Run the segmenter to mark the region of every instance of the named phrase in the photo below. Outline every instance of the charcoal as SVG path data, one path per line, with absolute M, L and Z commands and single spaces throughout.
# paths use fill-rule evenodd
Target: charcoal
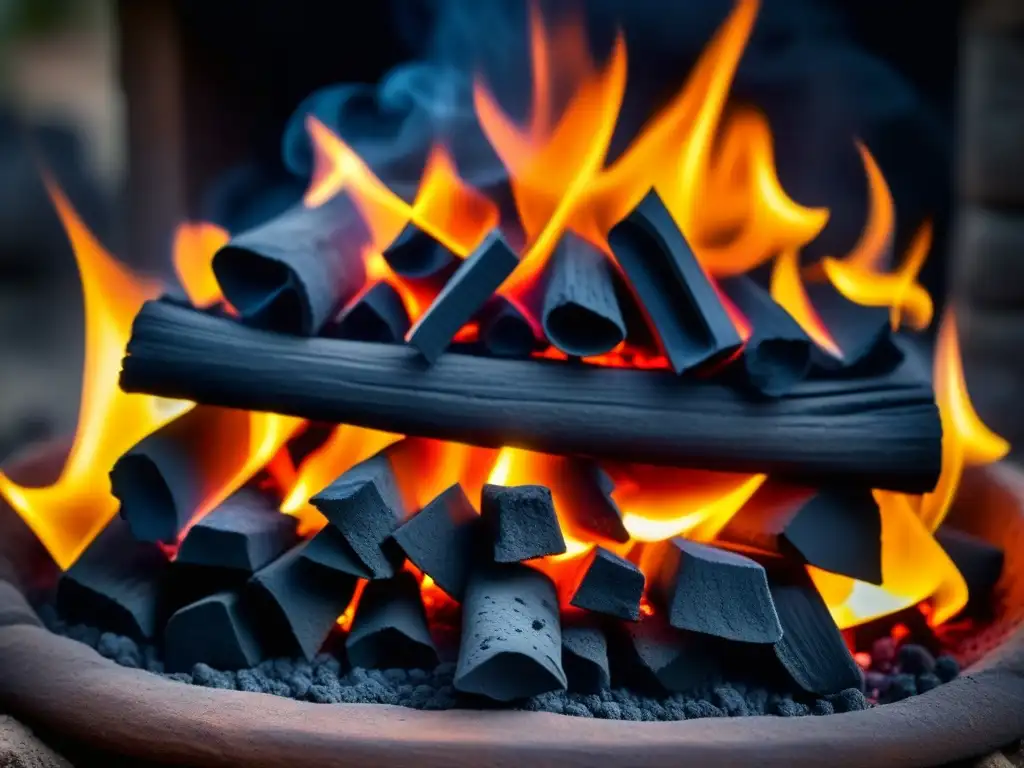
M 918 693 L 916 680 L 913 675 L 905 674 L 897 674 L 892 677 L 889 687 L 885 695 L 881 699 L 882 703 L 892 703 L 906 699 Z
M 947 655 L 942 655 L 937 658 L 935 663 L 934 672 L 939 679 L 943 682 L 948 682 L 956 678 L 960 672 L 959 664 L 954 657 Z
M 484 486 L 481 504 L 481 517 L 493 536 L 493 551 L 495 561 L 501 563 L 513 563 L 547 555 L 562 554 L 567 550 L 559 525 L 550 490 L 543 486 L 529 485 L 510 487 L 489 484 Z
M 567 680 L 568 690 L 583 693 L 595 693 L 610 688 L 610 678 L 607 641 L 604 633 L 599 627 L 592 625 L 562 627 L 562 664 Z
M 662 692 L 688 692 L 711 683 L 720 677 L 722 671 L 720 654 L 716 652 L 711 638 L 671 627 L 660 616 L 652 615 L 637 621 L 620 625 L 624 635 L 618 649 L 621 655 L 615 658 L 616 666 L 613 670 L 613 681 L 618 685 L 628 685 L 640 691 L 655 694 Z
M 572 606 L 589 611 L 608 615 L 632 621 L 638 620 L 640 613 L 639 607 L 645 584 L 644 575 L 636 565 L 600 547 L 596 547 L 580 566 L 581 577 L 571 596 L 570 602 Z
M 244 489 L 237 492 L 192 527 L 183 540 L 176 559 L 177 563 L 238 570 L 250 574 L 261 568 L 298 542 L 296 518 L 281 513 L 266 495 L 250 489 Z
M 334 321 L 326 326 L 321 335 L 328 337 L 379 343 L 401 343 L 410 326 L 410 319 L 400 294 L 392 285 L 384 281 L 378 281 L 343 309 Z
M 558 601 L 554 585 L 547 576 L 527 566 L 511 565 L 484 567 L 474 571 L 469 580 L 462 607 L 463 626 L 454 686 L 459 691 L 480 695 L 499 701 L 510 701 L 550 691 L 565 689 L 568 684 L 561 663 L 561 638 Z
M 434 280 L 441 284 L 454 272 L 459 262 L 458 257 L 430 235 L 410 222 L 383 253 L 384 259 L 395 273 L 404 278 L 420 281 Z
M 935 537 L 964 579 L 968 587 L 968 603 L 965 609 L 970 613 L 982 613 L 989 612 L 992 606 L 993 593 L 1002 574 L 1004 565 L 1004 554 L 1002 550 L 977 537 L 944 524 L 936 533 Z
M 328 525 L 311 538 L 303 549 L 301 557 L 305 561 L 328 569 L 338 573 L 366 579 L 372 578 L 372 573 L 366 568 L 355 554 L 342 532 L 332 526 Z
M 668 621 L 673 627 L 741 642 L 767 644 L 779 641 L 783 631 L 773 601 L 764 567 L 748 557 L 711 546 L 679 538 L 646 547 L 641 565 L 651 577 L 652 593 L 666 609 Z
M 432 669 L 438 664 L 438 656 L 430 634 L 418 584 L 412 574 L 403 571 L 391 579 L 369 582 L 361 595 L 346 643 L 346 651 L 351 665 L 367 668 L 411 668 Z
M 627 543 L 631 538 L 622 521 L 622 513 L 612 497 L 614 483 L 610 476 L 593 460 L 575 457 L 567 457 L 560 460 L 557 471 L 563 485 L 567 490 L 562 511 L 571 521 L 574 528 L 593 537 L 619 543 Z
M 393 537 L 410 561 L 424 573 L 430 576 L 437 586 L 458 602 L 463 599 L 467 579 L 474 560 L 474 554 L 480 544 L 480 519 L 460 485 L 452 485 L 394 532 Z
M 165 665 L 168 672 L 188 672 L 198 663 L 202 662 L 220 670 L 235 670 L 253 667 L 261 661 L 262 651 L 250 620 L 244 613 L 239 595 L 232 592 L 220 592 L 178 610 L 169 618 L 164 634 Z
M 936 661 L 934 656 L 925 647 L 911 643 L 906 643 L 899 648 L 897 655 L 897 663 L 901 672 L 917 675 L 934 672 Z
M 894 343 L 891 328 L 890 311 L 888 307 L 873 307 L 856 304 L 845 297 L 829 282 L 808 285 L 807 290 L 808 296 L 818 316 L 841 352 L 843 357 L 837 358 L 823 350 L 815 349 L 813 357 L 816 366 L 827 372 L 861 376 L 891 370 L 902 362 L 905 353 Z
M 531 321 L 517 305 L 500 295 L 495 295 L 488 300 L 478 314 L 479 332 L 479 343 L 484 352 L 493 357 L 516 358 L 527 358 L 539 345 L 537 334 Z

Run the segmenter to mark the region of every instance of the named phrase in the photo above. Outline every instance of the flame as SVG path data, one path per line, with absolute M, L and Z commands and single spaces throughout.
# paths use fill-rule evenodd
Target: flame
M 800 274 L 799 255 L 796 250 L 790 249 L 779 254 L 773 267 L 770 285 L 770 293 L 775 302 L 784 308 L 819 347 L 838 359 L 842 358 L 842 352 L 812 305 L 808 296 Z
M 160 294 L 160 285 L 136 276 L 116 261 L 93 236 L 56 183 L 47 177 L 46 186 L 73 249 L 82 284 L 85 313 L 85 359 L 79 417 L 74 442 L 59 479 L 46 488 L 24 488 L 0 473 L 0 493 L 25 521 L 62 569 L 68 568 L 117 511 L 117 500 L 111 495 L 108 474 L 117 459 L 142 438 L 191 408 L 193 404 L 122 392 L 118 386 L 119 365 L 131 332 L 132 321 L 144 302 Z
M 188 297 L 194 306 L 201 307 L 212 305 L 224 299 L 212 268 L 212 260 L 215 253 L 229 241 L 229 233 L 223 228 L 209 222 L 183 222 L 177 227 L 174 237 L 172 249 L 172 259 L 176 273 Z

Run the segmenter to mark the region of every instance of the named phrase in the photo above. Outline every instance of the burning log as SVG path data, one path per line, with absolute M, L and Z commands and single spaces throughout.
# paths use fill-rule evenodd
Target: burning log
M 250 575 L 279 556 L 298 542 L 295 518 L 282 514 L 266 496 L 254 490 L 244 489 L 233 495 L 191 528 L 183 540 L 176 559 L 177 563 L 242 571 Z
M 196 663 L 204 663 L 218 670 L 232 670 L 255 667 L 262 659 L 263 653 L 250 620 L 244 613 L 239 595 L 232 592 L 219 592 L 178 610 L 169 618 L 164 634 L 164 653 L 165 667 L 168 672 L 190 672 Z
M 353 666 L 376 669 L 397 668 L 433 669 L 438 663 L 438 655 L 429 631 L 418 583 L 411 573 L 402 571 L 395 578 L 369 582 L 361 595 L 346 643 L 346 649 L 349 661 Z
M 722 541 L 792 558 L 824 570 L 874 584 L 882 584 L 881 545 L 881 512 L 870 490 L 863 488 L 838 488 L 804 492 L 766 485 L 732 518 L 720 534 Z
M 311 503 L 341 532 L 361 564 L 365 566 L 374 578 L 391 578 L 401 561 L 401 553 L 389 544 L 390 535 L 410 516 L 401 496 L 391 463 L 385 451 L 349 469 L 326 488 L 310 499 Z
M 480 518 L 459 484 L 453 485 L 443 492 L 393 533 L 393 537 L 410 561 L 425 574 L 430 576 L 438 587 L 458 602 L 463 600 L 466 585 L 480 538 Z
M 742 341 L 731 318 L 722 304 L 713 285 L 657 193 L 652 190 L 631 213 L 611 230 L 609 241 L 616 260 L 624 273 L 639 305 L 657 334 L 663 352 L 678 375 L 714 360 L 727 357 L 739 349 Z
M 442 285 L 455 270 L 459 262 L 459 258 L 439 242 L 414 224 L 410 222 L 383 253 L 383 257 L 394 272 L 401 277 L 417 281 L 423 281 Z
M 320 339 L 298 340 L 152 301 L 138 314 L 121 377 L 122 389 L 390 431 L 491 447 L 515 444 L 536 452 L 620 458 L 625 444 L 635 462 L 798 478 L 812 486 L 846 481 L 870 487 L 916 493 L 932 490 L 941 469 L 941 426 L 931 387 L 903 369 L 870 379 L 802 382 L 777 400 L 752 403 L 728 387 L 704 381 L 681 381 L 666 371 L 588 368 L 538 360 L 501 360 L 454 354 L 443 356 L 427 368 L 406 347 Z
M 570 691 L 585 693 L 596 693 L 610 687 L 610 676 L 607 640 L 603 631 L 597 626 L 582 624 L 562 628 L 562 664 Z
M 820 695 L 834 694 L 846 689 L 861 687 L 862 675 L 831 615 L 826 604 L 804 570 L 791 569 L 785 574 L 773 573 L 769 580 L 771 595 L 783 632 L 781 639 L 776 642 L 774 648 L 775 656 L 793 681 L 803 690 Z
M 624 635 L 613 672 L 613 678 L 617 684 L 628 684 L 638 690 L 654 693 L 668 692 L 689 692 L 714 680 L 721 673 L 721 657 L 713 649 L 714 642 L 721 642 L 673 628 L 656 614 L 635 622 L 621 624 Z
M 654 595 L 666 609 L 668 622 L 674 627 L 738 642 L 764 644 L 776 643 L 782 637 L 783 629 L 773 603 L 764 567 L 750 558 L 711 546 L 679 538 L 646 547 L 641 563 L 643 570 L 650 575 Z
M 751 335 L 744 345 L 741 361 L 746 384 L 764 396 L 776 397 L 786 393 L 798 382 L 803 380 L 811 369 L 814 343 L 789 313 L 774 301 L 769 293 L 748 276 L 738 276 L 722 282 L 721 289 L 751 325 Z
M 328 524 L 307 543 L 302 552 L 301 558 L 305 561 L 341 574 L 345 574 L 359 578 L 368 579 L 372 578 L 372 573 L 361 563 L 349 544 L 342 532 Z
M 59 578 L 56 596 L 56 608 L 67 621 L 85 623 L 139 640 L 151 640 L 156 636 L 165 617 L 163 592 L 167 571 L 167 559 L 157 545 L 135 541 L 126 522 L 115 517 L 90 545 L 70 569 Z
M 213 258 L 213 270 L 224 295 L 246 321 L 256 326 L 282 332 L 309 336 L 318 333 L 365 284 L 363 250 L 369 241 L 369 234 L 355 206 L 343 195 L 315 209 L 299 204 L 266 223 L 232 238 Z
M 547 576 L 527 566 L 510 565 L 485 568 L 474 572 L 469 580 L 462 607 L 463 625 L 454 685 L 458 691 L 481 695 L 499 701 L 510 701 L 554 690 L 565 689 L 568 684 L 561 663 L 561 636 L 556 588 Z
M 334 322 L 326 327 L 322 335 L 329 337 L 361 341 L 385 343 L 402 343 L 410 325 L 410 320 L 401 297 L 393 286 L 386 282 L 377 282 L 354 302 L 345 308 Z
M 946 525 L 940 528 L 935 534 L 935 538 L 952 561 L 967 583 L 969 600 L 967 610 L 985 609 L 991 607 L 992 594 L 1002 575 L 1005 557 L 1003 550 L 977 537 Z
M 224 454 L 233 450 L 225 444 L 248 434 L 249 415 L 244 412 L 205 407 L 198 407 L 169 423 L 144 439 L 117 460 L 110 474 L 112 494 L 120 501 L 120 516 L 126 520 L 134 537 L 139 541 L 173 543 L 192 520 L 209 493 L 236 472 L 237 462 L 227 460 Z
M 511 249 L 500 232 L 495 230 L 464 260 L 426 311 L 409 332 L 408 340 L 430 364 L 435 362 L 461 327 L 477 312 L 519 264 L 518 255 Z
M 644 574 L 636 565 L 600 547 L 596 547 L 580 566 L 578 584 L 572 589 L 570 603 L 574 607 L 593 612 L 600 613 L 636 622 L 640 614 L 639 608 L 645 584 Z
M 566 545 L 560 529 L 550 489 L 542 486 L 530 485 L 511 487 L 496 485 L 485 485 L 482 492 L 481 515 L 493 538 L 493 552 L 495 563 L 515 563 L 547 555 L 561 554 L 566 551 Z
M 518 358 L 528 357 L 538 346 L 537 336 L 530 321 L 517 306 L 504 297 L 495 294 L 484 306 L 479 315 L 479 344 L 486 353 L 494 357 Z
M 586 241 L 571 233 L 565 233 L 547 268 L 542 317 L 544 331 L 551 343 L 569 356 L 584 357 L 608 353 L 626 338 L 626 324 L 618 303 L 614 279 L 614 272 L 605 254 Z
M 259 617 L 268 651 L 277 654 L 288 654 L 298 651 L 309 660 L 314 658 L 352 598 L 358 581 L 350 575 L 306 561 L 302 556 L 307 544 L 300 544 L 255 574 L 249 582 L 243 599 L 252 600 L 253 616 Z
M 818 316 L 841 352 L 842 358 L 837 358 L 822 350 L 815 348 L 814 361 L 817 366 L 827 371 L 861 372 L 879 373 L 897 367 L 905 355 L 892 339 L 890 312 L 887 307 L 872 307 L 856 304 L 848 299 L 828 282 L 809 285 L 807 289 L 808 296 Z
M 599 539 L 620 543 L 628 542 L 631 538 L 623 523 L 621 511 L 611 495 L 614 490 L 614 481 L 596 462 L 576 457 L 567 457 L 559 460 L 558 474 L 569 493 L 561 511 L 569 518 L 576 529 Z

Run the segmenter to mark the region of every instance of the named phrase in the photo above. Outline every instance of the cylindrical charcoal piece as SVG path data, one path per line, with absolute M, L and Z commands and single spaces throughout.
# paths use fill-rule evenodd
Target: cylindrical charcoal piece
M 610 687 L 610 677 L 607 640 L 604 633 L 597 625 L 582 625 L 562 628 L 562 662 L 570 691 L 585 693 L 596 693 Z
M 362 254 L 371 237 L 357 209 L 347 197 L 339 196 L 321 206 L 313 208 L 300 204 L 264 224 L 234 237 L 213 258 L 213 270 L 224 295 L 246 322 L 275 331 L 309 336 L 318 333 L 337 311 L 363 287 L 366 273 Z
M 239 595 L 233 592 L 220 592 L 178 610 L 168 621 L 164 634 L 164 651 L 165 667 L 168 672 L 189 672 L 196 663 L 204 663 L 218 670 L 233 670 L 254 667 L 262 660 L 262 652 L 250 619 L 245 615 Z
M 613 269 L 606 255 L 585 240 L 571 233 L 566 233 L 546 269 L 544 298 L 542 315 L 544 332 L 553 345 L 570 356 L 584 357 L 602 354 L 612 350 L 626 338 L 626 326 L 617 298 Z
M 411 323 L 402 299 L 396 289 L 388 283 L 382 281 L 376 283 L 351 303 L 345 307 L 337 319 L 326 327 L 322 335 L 329 337 L 380 343 L 401 343 Z
M 442 283 L 457 267 L 459 260 L 450 250 L 414 224 L 410 222 L 383 253 L 384 258 L 393 271 L 401 277 L 416 280 L 438 280 Z
M 371 581 L 367 584 L 360 597 L 350 632 L 346 641 L 346 653 L 352 666 L 377 669 L 398 668 L 433 669 L 438 664 L 438 655 L 430 634 L 418 583 L 411 573 L 403 571 L 391 579 Z
M 529 318 L 513 303 L 506 298 L 496 294 L 485 305 L 479 314 L 479 344 L 487 354 L 497 357 L 519 358 L 528 357 L 538 346 L 537 335 Z
M 509 565 L 482 569 L 473 573 L 468 584 L 462 610 L 463 620 L 461 641 L 454 683 L 457 690 L 507 702 L 549 691 L 566 689 L 567 681 L 561 663 L 561 638 L 558 603 L 555 586 L 547 576 L 527 566 Z

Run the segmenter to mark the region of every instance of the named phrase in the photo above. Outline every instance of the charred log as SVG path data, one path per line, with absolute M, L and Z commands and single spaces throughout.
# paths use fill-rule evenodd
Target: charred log
M 633 461 L 723 471 L 768 473 L 816 485 L 845 482 L 918 494 L 933 489 L 941 467 L 941 426 L 930 386 L 902 368 L 875 378 L 803 382 L 777 400 L 752 403 L 730 388 L 710 382 L 681 381 L 666 371 L 601 369 L 535 360 L 499 360 L 452 354 L 425 368 L 414 351 L 404 347 L 319 339 L 297 340 L 152 301 L 138 315 L 121 376 L 122 389 L 284 414 L 493 447 L 511 443 L 539 452 L 616 458 L 627 444 Z
M 515 563 L 547 555 L 562 554 L 567 550 L 561 533 L 550 489 L 542 486 L 530 485 L 511 487 L 496 485 L 485 485 L 482 493 L 481 516 L 492 537 L 494 561 L 500 563 Z
M 402 343 L 410 326 L 410 320 L 402 299 L 394 287 L 388 283 L 382 281 L 376 283 L 349 305 L 345 307 L 335 321 L 327 325 L 322 334 L 327 337 L 379 343 Z
M 574 607 L 593 612 L 600 613 L 636 622 L 640 614 L 640 605 L 645 583 L 645 576 L 636 565 L 600 547 L 596 548 L 581 564 L 577 583 L 572 589 L 570 603 Z
M 239 595 L 232 592 L 219 592 L 178 610 L 169 618 L 164 634 L 164 653 L 165 667 L 168 672 L 190 672 L 194 665 L 201 662 L 219 670 L 232 670 L 255 667 L 262 659 L 263 653 L 250 619 L 245 615 Z
M 427 619 L 421 599 L 419 585 L 411 573 L 402 571 L 395 578 L 369 582 L 359 600 L 350 632 L 346 641 L 346 650 L 349 661 L 353 666 L 376 669 L 395 668 L 433 669 L 438 663 L 438 656 L 428 628 Z

